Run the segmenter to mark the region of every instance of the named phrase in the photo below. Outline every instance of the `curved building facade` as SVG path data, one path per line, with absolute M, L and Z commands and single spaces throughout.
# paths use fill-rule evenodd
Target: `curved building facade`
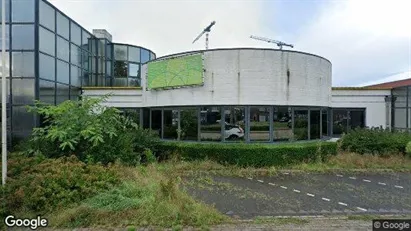
M 203 85 L 189 88 L 183 87 L 170 90 L 147 90 L 146 78 L 143 78 L 144 106 L 149 107 L 167 106 L 212 105 L 268 105 L 301 106 L 314 106 L 329 107 L 331 103 L 331 63 L 327 60 L 318 56 L 300 52 L 270 49 L 243 49 L 219 49 L 186 53 L 164 57 L 159 60 L 160 62 L 169 59 L 180 59 L 187 55 L 200 54 L 203 60 Z M 147 75 L 148 65 L 144 65 L 142 73 L 143 76 Z

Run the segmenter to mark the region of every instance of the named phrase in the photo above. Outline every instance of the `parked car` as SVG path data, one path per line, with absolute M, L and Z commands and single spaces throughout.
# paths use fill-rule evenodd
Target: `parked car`
M 281 122 L 285 122 L 289 121 L 289 118 L 287 117 L 283 117 L 278 121 Z
M 225 130 L 224 135 L 225 139 L 229 140 L 233 140 L 240 139 L 244 137 L 244 131 L 241 127 L 237 125 L 233 125 L 226 122 L 225 123 Z M 218 123 L 220 123 L 220 120 L 215 121 Z

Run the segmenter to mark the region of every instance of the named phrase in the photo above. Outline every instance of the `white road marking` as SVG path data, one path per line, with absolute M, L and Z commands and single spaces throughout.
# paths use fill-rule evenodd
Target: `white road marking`
M 386 183 L 378 182 L 379 185 L 384 185 L 385 187 Z
M 338 175 L 335 176 L 339 177 L 343 177 L 343 175 L 336 174 Z
M 257 180 L 258 182 L 263 183 L 265 182 L 261 180 Z
M 367 211 L 368 210 L 360 207 L 358 207 L 356 208 L 363 211 Z
M 338 202 L 339 205 L 348 206 L 346 203 Z
M 288 188 L 284 186 L 280 186 L 281 188 L 286 189 Z
M 296 189 L 292 190 L 297 193 L 301 193 L 300 192 L 299 190 L 294 190 Z
M 370 180 L 364 179 L 362 180 L 365 182 L 372 182 Z
M 322 200 L 330 202 L 329 201 L 331 200 L 327 198 L 325 198 L 323 196 Z
M 396 185 L 393 187 L 403 189 L 403 187 L 401 186 Z
M 246 179 L 253 180 L 252 178 L 248 178 Z
M 316 195 L 308 193 L 305 195 L 313 197 Z
M 269 185 L 274 186 L 276 185 L 273 183 L 268 183 Z
M 357 178 L 355 177 L 348 177 L 351 179 L 355 180 Z

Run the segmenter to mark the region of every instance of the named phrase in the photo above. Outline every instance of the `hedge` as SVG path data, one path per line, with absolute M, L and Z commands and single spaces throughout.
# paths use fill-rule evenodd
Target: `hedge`
M 339 142 L 342 150 L 354 152 L 361 154 L 390 154 L 405 153 L 407 144 L 411 141 L 411 134 L 402 132 L 393 132 L 388 130 L 378 129 L 355 129 L 344 135 Z
M 173 154 L 175 154 L 187 160 L 212 160 L 224 164 L 238 165 L 244 167 L 251 166 L 255 167 L 274 166 L 284 166 L 294 164 L 312 162 L 320 160 L 325 161 L 329 156 L 337 154 L 337 144 L 334 142 L 317 142 L 289 144 L 249 144 L 239 143 L 235 144 L 219 143 L 195 143 L 173 142 L 165 142 L 159 146 L 159 154 L 164 159 Z

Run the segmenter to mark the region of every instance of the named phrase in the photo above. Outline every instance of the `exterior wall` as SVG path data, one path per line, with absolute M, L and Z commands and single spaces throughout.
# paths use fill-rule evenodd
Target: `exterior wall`
M 204 53 L 204 86 L 183 88 L 167 90 L 157 90 L 146 91 L 146 83 L 147 63 L 142 70 L 143 102 L 146 107 L 203 105 L 264 105 L 331 106 L 331 63 L 323 58 L 309 54 L 291 51 L 283 51 L 271 49 L 229 49 L 227 50 L 217 50 L 199 51 Z
M 123 108 L 139 108 L 143 106 L 142 99 L 142 90 L 137 88 L 99 88 L 86 88 L 82 90 L 82 94 L 86 96 L 93 97 L 101 97 L 105 95 L 110 94 L 110 95 L 104 105 L 112 107 Z
M 391 120 L 390 116 L 391 114 L 391 107 L 390 103 L 385 103 L 385 97 L 392 95 L 390 90 L 338 90 L 332 89 L 332 108 L 366 108 L 366 127 L 378 127 L 382 126 L 385 128 L 390 126 Z

